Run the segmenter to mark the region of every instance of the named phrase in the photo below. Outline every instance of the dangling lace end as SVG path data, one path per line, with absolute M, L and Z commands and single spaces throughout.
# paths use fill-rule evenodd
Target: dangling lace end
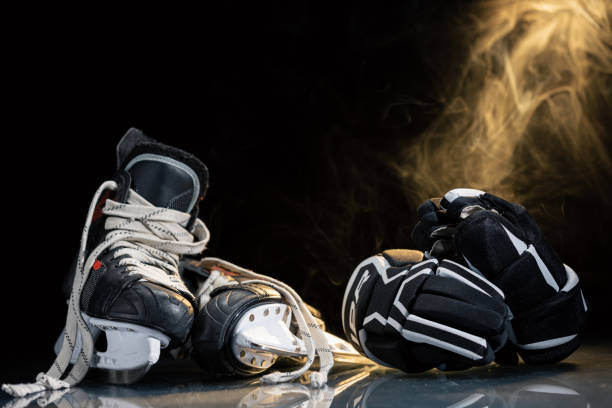
M 42 408 L 47 406 L 61 399 L 70 389 L 68 388 L 64 388 L 59 390 L 45 390 L 27 394 L 26 396 L 20 397 L 16 397 L 5 404 L 0 408 L 25 408 L 31 406 L 32 401 L 36 400 L 36 404 Z
M 43 392 L 38 393 L 30 394 L 24 397 L 16 397 L 4 404 L 1 408 L 25 408 L 29 406 L 31 402 L 38 398 Z
M 25 383 L 21 384 L 2 384 L 2 390 L 8 394 L 14 397 L 24 397 L 29 394 L 41 392 L 46 390 L 46 387 L 40 384 L 36 383 Z
M 316 372 L 317 371 L 314 371 L 310 373 L 309 377 L 310 381 L 310 385 L 315 388 L 321 388 L 325 386 L 327 382 L 327 374 L 320 371 Z
M 48 390 L 56 390 L 70 387 L 70 384 L 64 381 L 51 377 L 44 373 L 39 373 L 36 378 L 36 383 L 10 384 L 2 384 L 2 390 L 13 397 L 23 397 L 29 394 L 35 393 Z

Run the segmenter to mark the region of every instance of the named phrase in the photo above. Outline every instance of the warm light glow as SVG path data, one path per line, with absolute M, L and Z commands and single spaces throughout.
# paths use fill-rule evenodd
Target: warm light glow
M 471 14 L 469 27 L 462 33 L 471 50 L 465 65 L 464 76 L 458 81 L 456 93 L 447 105 L 443 113 L 415 142 L 407 147 L 398 168 L 409 192 L 420 200 L 439 195 L 453 187 L 471 187 L 490 191 L 523 202 L 537 198 L 563 197 L 576 193 L 576 187 L 605 191 L 611 187 L 612 167 L 608 152 L 611 136 L 604 133 L 601 120 L 612 117 L 612 33 L 610 24 L 612 1 L 596 0 L 493 0 L 477 3 Z

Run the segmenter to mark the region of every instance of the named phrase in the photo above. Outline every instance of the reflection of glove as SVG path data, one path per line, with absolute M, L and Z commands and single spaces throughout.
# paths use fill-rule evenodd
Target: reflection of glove
M 504 345 L 510 334 L 508 321 L 510 317 L 507 307 L 503 304 L 503 292 L 479 275 L 452 261 L 432 259 L 422 261 L 423 254 L 419 251 L 405 250 L 388 250 L 379 255 L 368 258 L 355 269 L 345 291 L 342 309 L 343 326 L 346 336 L 357 349 L 374 361 L 410 372 L 422 371 L 437 367 L 441 369 L 461 369 L 490 363 L 494 357 L 494 353 Z
M 400 374 L 390 373 L 379 377 L 375 375 L 353 386 L 347 391 L 334 399 L 334 405 L 349 408 L 361 408 L 393 405 L 411 407 L 450 408 L 478 408 L 495 407 L 512 408 L 535 407 L 574 408 L 591 406 L 585 395 L 581 395 L 577 390 L 547 378 L 544 372 L 536 376 L 531 376 L 516 383 L 504 376 L 505 381 L 499 381 L 499 377 L 490 375 L 479 370 L 476 374 L 464 373 L 455 373 L 445 376 L 425 374 L 408 377 Z
M 412 231 L 412 238 L 420 249 L 428 252 L 433 256 L 456 256 L 474 271 L 481 273 L 504 291 L 507 304 L 514 315 L 513 326 L 518 343 L 519 353 L 527 363 L 548 363 L 560 361 L 573 352 L 578 346 L 580 341 L 579 334 L 585 322 L 587 307 L 579 285 L 579 280 L 576 274 L 569 266 L 562 264 L 553 250 L 543 238 L 539 228 L 533 219 L 523 207 L 482 191 L 467 189 L 450 190 L 441 200 L 428 200 L 418 208 L 419 221 Z
M 566 386 L 553 382 L 548 378 L 546 383 L 536 383 L 527 385 L 512 393 L 508 399 L 508 407 L 515 408 L 529 406 L 562 408 L 567 407 L 591 407 L 586 398 L 575 390 Z

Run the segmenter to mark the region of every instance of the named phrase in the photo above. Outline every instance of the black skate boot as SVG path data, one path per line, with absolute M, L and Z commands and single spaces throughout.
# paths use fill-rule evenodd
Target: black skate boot
M 37 377 L 37 383 L 5 389 L 11 394 L 28 393 L 44 389 L 62 388 L 79 383 L 90 367 L 103 369 L 111 383 L 131 383 L 142 377 L 159 358 L 160 349 L 172 343 L 180 344 L 186 340 L 194 319 L 195 298 L 182 281 L 178 271 L 180 256 L 187 254 L 197 254 L 203 251 L 210 235 L 203 222 L 197 218 L 199 202 L 205 194 L 208 183 L 208 170 L 201 161 L 186 152 L 157 142 L 136 129 L 130 129 L 117 145 L 117 171 L 113 180 L 103 183 L 96 193 L 89 211 L 76 264 L 67 280 L 67 291 L 70 295 L 66 327 L 56 343 L 57 358 L 48 372 Z M 106 336 L 106 351 L 96 351 L 96 340 L 103 332 Z M 68 373 L 69 364 L 74 365 Z
M 309 367 L 317 354 L 322 370 L 312 379 L 313 385 L 321 385 L 325 382 L 326 374 L 333 363 L 354 364 L 372 364 L 364 358 L 347 342 L 325 331 L 325 325 L 318 311 L 303 302 L 295 292 L 285 284 L 265 275 L 258 274 L 218 258 L 204 258 L 199 260 L 185 260 L 182 264 L 182 272 L 186 283 L 197 297 L 199 305 L 191 335 L 192 357 L 211 376 L 252 376 L 266 372 L 281 359 L 286 364 L 301 364 L 303 368 L 287 373 L 274 373 L 264 376 L 264 381 L 272 383 L 288 381 L 299 376 Z

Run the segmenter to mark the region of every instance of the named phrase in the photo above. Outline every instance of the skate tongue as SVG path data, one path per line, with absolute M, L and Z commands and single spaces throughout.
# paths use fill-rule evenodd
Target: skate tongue
M 117 154 L 118 168 L 127 172 L 131 178 L 131 188 L 154 206 L 174 209 L 183 212 L 191 213 L 201 197 L 205 194 L 208 181 L 208 175 L 206 167 L 202 162 L 193 156 L 181 150 L 158 142 L 146 136 L 142 131 L 132 128 L 126 133 L 117 146 Z

